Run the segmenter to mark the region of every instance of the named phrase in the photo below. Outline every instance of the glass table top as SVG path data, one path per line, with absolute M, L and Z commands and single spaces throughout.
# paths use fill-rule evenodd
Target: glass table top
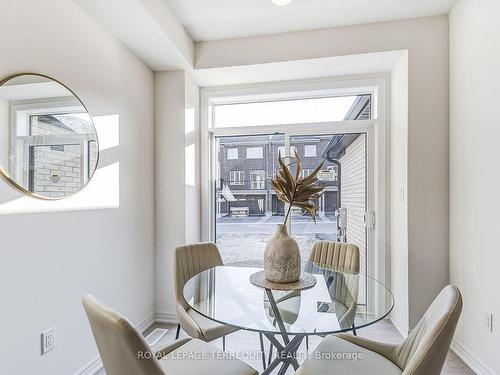
M 192 309 L 204 316 L 219 323 L 247 330 L 272 334 L 281 333 L 313 335 L 321 335 L 348 331 L 370 325 L 386 317 L 391 311 L 394 305 L 394 299 L 389 289 L 377 280 L 363 274 L 346 272 L 342 270 L 306 261 L 303 265 L 303 270 L 314 275 L 317 281 L 314 287 L 299 291 L 272 291 L 257 287 L 250 282 L 250 276 L 263 268 L 239 264 L 214 267 L 192 277 L 185 285 L 183 291 L 185 300 Z

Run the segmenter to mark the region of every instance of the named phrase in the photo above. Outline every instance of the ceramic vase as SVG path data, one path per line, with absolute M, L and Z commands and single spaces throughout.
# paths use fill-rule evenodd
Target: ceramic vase
M 264 269 L 266 279 L 273 282 L 282 283 L 289 283 L 299 281 L 301 270 L 301 263 L 299 247 L 296 241 L 291 237 L 288 234 L 286 225 L 278 225 L 275 234 L 268 242 L 265 248 L 264 257 Z

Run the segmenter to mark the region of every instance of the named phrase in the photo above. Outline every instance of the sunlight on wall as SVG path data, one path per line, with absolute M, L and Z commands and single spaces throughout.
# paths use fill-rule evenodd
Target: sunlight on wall
M 185 184 L 188 186 L 196 186 L 196 149 L 196 135 L 195 131 L 196 125 L 196 115 L 195 108 L 186 108 L 185 111 Z
M 73 196 L 58 201 L 45 201 L 26 196 L 12 195 L 6 191 L 7 185 L 0 190 L 0 215 L 27 213 L 53 212 L 68 211 L 120 208 L 120 168 L 118 148 L 120 143 L 119 130 L 119 115 L 110 115 L 93 117 L 99 140 L 100 151 L 99 164 L 91 180 L 83 190 Z
M 114 115 L 99 116 L 93 117 L 94 124 L 98 135 L 99 147 L 100 151 L 119 146 L 119 115 Z
M 195 108 L 186 108 L 185 111 L 185 134 L 187 134 L 195 131 L 195 124 L 196 126 L 195 117 Z

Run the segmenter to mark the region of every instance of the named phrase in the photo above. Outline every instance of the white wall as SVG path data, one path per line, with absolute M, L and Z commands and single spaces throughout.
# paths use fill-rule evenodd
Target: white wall
M 465 357 L 478 373 L 500 374 L 500 359 L 499 355 L 500 341 L 500 301 L 498 289 L 500 278 L 498 267 L 500 260 L 498 233 L 500 205 L 500 184 L 498 144 L 500 133 L 498 108 L 500 79 L 500 21 L 500 2 L 496 0 L 460 0 L 450 15 L 450 228 L 450 278 L 463 292 L 464 308 L 455 338 L 456 342 L 455 349 Z M 483 327 L 485 312 L 494 312 L 494 332 L 490 333 Z
M 156 182 L 156 283 L 155 288 L 157 317 L 161 321 L 171 322 L 176 321 L 175 298 L 173 272 L 173 258 L 175 248 L 186 243 L 197 242 L 199 238 L 199 165 L 196 161 L 198 157 L 198 101 L 199 93 L 198 88 L 184 71 L 155 73 L 155 108 Z M 194 161 L 188 154 L 194 150 Z M 193 125 L 191 118 L 193 109 L 195 121 Z
M 185 180 L 185 97 L 185 71 L 176 71 L 172 72 L 155 72 L 155 199 L 156 203 L 155 264 L 156 275 L 155 280 L 155 310 L 161 320 L 167 321 L 176 319 L 175 306 L 175 296 L 173 286 L 173 252 L 176 247 L 186 242 L 185 208 L 186 197 Z
M 200 155 L 199 132 L 199 88 L 190 76 L 186 74 L 185 123 L 185 163 L 186 205 L 185 209 L 186 213 L 186 243 L 194 243 L 200 240 L 201 231 L 200 180 L 200 164 L 199 159 Z
M 448 16 L 438 16 L 399 21 L 369 24 L 274 35 L 197 43 L 197 55 L 196 68 L 202 69 L 263 64 L 284 61 L 293 61 L 401 50 L 408 50 L 408 182 L 407 196 L 408 214 L 408 262 L 409 324 L 411 328 L 415 325 L 438 293 L 448 283 L 449 269 L 448 248 L 449 244 L 448 211 L 448 119 L 449 112 L 448 103 Z
M 406 52 L 391 73 L 391 122 L 390 147 L 391 151 L 390 164 L 390 228 L 390 242 L 391 246 L 390 257 L 391 290 L 395 299 L 395 305 L 391 317 L 392 322 L 405 337 L 409 330 L 409 308 L 408 231 L 408 205 L 407 201 L 408 181 L 408 64 L 408 56 Z
M 0 208 L 6 205 L 15 206 L 21 201 L 25 205 L 22 214 L 0 214 L 0 293 L 2 297 L 0 316 L 3 338 L 0 343 L 0 374 L 72 375 L 98 355 L 81 302 L 81 296 L 90 292 L 128 316 L 137 324 L 151 316 L 154 308 L 153 279 L 154 234 L 153 219 L 153 76 L 150 70 L 112 37 L 95 21 L 71 1 L 61 0 L 1 0 L 2 21 L 0 25 L 1 77 L 24 71 L 45 73 L 65 83 L 78 94 L 98 123 L 103 147 L 98 174 L 105 175 L 112 170 L 111 179 L 94 179 L 80 197 L 99 194 L 109 183 L 118 185 L 115 208 L 90 207 L 81 201 L 81 208 L 62 209 L 66 201 L 45 203 L 44 213 L 32 213 L 41 202 L 25 198 L 0 180 Z M 40 332 L 55 326 L 57 347 L 44 356 L 40 356 Z

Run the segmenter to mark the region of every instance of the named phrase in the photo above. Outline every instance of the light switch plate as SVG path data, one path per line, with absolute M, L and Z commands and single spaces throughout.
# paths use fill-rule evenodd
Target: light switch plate
M 41 340 L 41 347 L 42 345 L 41 351 L 42 355 L 46 354 L 50 350 L 54 349 L 56 342 L 55 332 L 55 328 L 53 327 L 49 329 L 43 332 L 42 331 Z

